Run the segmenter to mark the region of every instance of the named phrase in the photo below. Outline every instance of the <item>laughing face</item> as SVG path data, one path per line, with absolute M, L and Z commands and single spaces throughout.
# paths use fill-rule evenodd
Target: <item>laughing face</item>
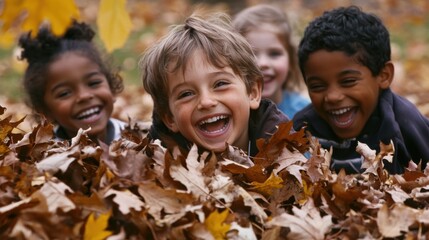
M 187 140 L 192 142 L 205 149 L 220 152 L 225 150 L 226 143 L 247 150 L 248 142 L 248 125 L 250 110 L 258 108 L 261 97 L 261 84 L 254 84 L 248 92 L 242 78 L 234 73 L 230 67 L 218 68 L 209 63 L 202 51 L 198 50 L 191 57 L 183 74 L 181 70 L 168 74 L 169 88 L 169 107 L 172 114 L 163 118 L 164 123 L 174 132 L 180 132 Z
M 65 129 L 69 137 L 74 137 L 80 128 L 85 129 L 91 127 L 89 134 L 92 137 L 104 140 L 106 135 L 106 127 L 113 109 L 114 98 L 105 75 L 100 72 L 99 66 L 83 56 L 76 53 L 65 53 L 52 63 L 49 68 L 47 83 L 44 98 L 46 108 L 45 113 L 47 118 L 57 123 Z
M 262 25 L 265 27 L 254 29 L 246 33 L 245 37 L 252 47 L 257 58 L 257 62 L 264 76 L 264 84 L 262 96 L 269 98 L 276 103 L 280 103 L 282 99 L 282 95 L 283 91 L 282 86 L 287 79 L 289 68 L 289 56 L 287 51 L 274 30 L 269 30 L 274 27 L 270 25 Z
M 310 55 L 305 65 L 305 79 L 313 106 L 317 112 L 331 127 L 338 137 L 345 139 L 357 137 L 361 132 L 370 116 L 377 106 L 380 90 L 388 88 L 393 78 L 393 66 L 391 62 L 387 63 L 381 72 L 377 76 L 373 76 L 369 68 L 361 64 L 352 56 L 347 56 L 344 52 L 338 51 L 329 52 L 325 50 L 318 50 Z

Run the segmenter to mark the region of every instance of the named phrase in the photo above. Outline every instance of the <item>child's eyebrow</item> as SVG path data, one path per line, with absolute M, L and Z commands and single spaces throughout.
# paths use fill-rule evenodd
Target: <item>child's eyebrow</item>
M 208 74 L 210 78 L 211 77 L 220 77 L 226 75 L 224 76 L 230 77 L 234 77 L 234 73 L 233 75 L 232 73 L 222 70 L 214 72 Z
M 339 77 L 342 77 L 346 75 L 353 74 L 360 75 L 362 74 L 361 71 L 349 69 L 342 71 L 336 75 Z M 306 82 L 313 80 L 318 80 L 322 78 L 318 76 L 310 76 L 305 79 Z
M 357 70 L 345 70 L 343 71 L 338 74 L 339 76 L 343 76 L 349 74 L 357 74 L 361 75 L 361 72 Z
M 95 71 L 93 71 L 86 74 L 84 76 L 85 79 L 93 77 L 95 75 L 103 75 L 101 71 L 97 70 Z

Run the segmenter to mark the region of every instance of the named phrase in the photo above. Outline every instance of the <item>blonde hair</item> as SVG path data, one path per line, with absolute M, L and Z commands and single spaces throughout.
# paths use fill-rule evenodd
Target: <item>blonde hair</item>
M 234 72 L 244 80 L 248 93 L 252 85 L 257 82 L 262 82 L 262 75 L 259 69 L 251 47 L 243 36 L 242 36 L 231 26 L 231 22 L 229 16 L 223 13 L 217 13 L 205 18 L 194 14 L 187 18 L 183 24 L 173 26 L 167 34 L 157 42 L 145 51 L 139 63 L 140 68 L 142 72 L 142 79 L 144 88 L 152 97 L 154 101 L 154 115 L 161 118 L 167 114 L 171 114 L 168 101 L 169 97 L 168 78 L 168 73 L 176 73 L 180 70 L 184 72 L 190 58 L 196 50 L 200 50 L 206 54 L 207 61 L 217 67 L 222 68 L 226 66 L 231 67 Z
M 270 30 L 273 30 L 287 51 L 289 56 L 290 64 L 288 77 L 282 87 L 283 89 L 292 90 L 301 90 L 303 83 L 302 76 L 299 68 L 297 52 L 297 48 L 293 41 L 292 29 L 286 14 L 280 9 L 268 4 L 261 4 L 252 6 L 245 9 L 236 14 L 231 24 L 244 36 L 249 32 L 255 29 L 261 28 L 261 25 L 269 25 L 271 26 Z

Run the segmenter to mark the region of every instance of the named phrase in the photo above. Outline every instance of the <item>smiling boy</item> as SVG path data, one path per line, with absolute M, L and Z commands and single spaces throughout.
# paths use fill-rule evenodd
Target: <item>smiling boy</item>
M 311 135 L 317 138 L 325 149 L 333 148 L 331 168 L 337 172 L 344 168 L 348 174 L 361 172 L 362 157 L 355 151 L 358 142 L 366 143 L 372 150 L 380 151 L 379 142 L 387 144 L 393 141 L 395 152 L 392 164 L 385 161 L 385 168 L 391 173 L 402 173 L 411 159 L 417 163 L 421 162 L 424 169 L 429 158 L 429 120 L 418 111 L 414 105 L 405 99 L 393 93 L 390 89 L 394 74 L 394 66 L 391 60 L 390 40 L 388 31 L 379 18 L 374 15 L 363 12 L 358 7 L 352 6 L 346 8 L 342 7 L 328 11 L 311 22 L 306 29 L 299 47 L 299 62 L 312 104 L 296 114 L 293 120 L 295 130 L 305 126 Z
M 188 150 L 195 143 L 200 149 L 217 152 L 223 152 L 226 148 L 226 144 L 238 147 L 252 155 L 257 154 L 256 139 L 261 138 L 267 138 L 275 131 L 278 124 L 290 120 L 279 111 L 273 102 L 266 100 L 261 100 L 262 86 L 262 75 L 258 67 L 251 48 L 244 38 L 231 27 L 229 17 L 224 14 L 218 14 L 206 19 L 193 15 L 186 19 L 184 24 L 175 26 L 169 33 L 152 46 L 146 50 L 140 63 L 143 74 L 143 84 L 145 89 L 154 99 L 153 124 L 149 135 L 153 139 L 160 139 L 167 148 L 171 148 L 177 145 L 183 150 Z

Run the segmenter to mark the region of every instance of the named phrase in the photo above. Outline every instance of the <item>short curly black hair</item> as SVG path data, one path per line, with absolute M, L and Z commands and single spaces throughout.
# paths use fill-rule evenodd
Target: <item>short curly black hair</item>
M 30 32 L 22 35 L 19 40 L 19 45 L 22 49 L 20 60 L 27 60 L 28 66 L 24 74 L 23 85 L 27 95 L 26 103 L 35 110 L 39 112 L 43 112 L 47 111 L 44 101 L 44 98 L 47 75 L 50 64 L 56 60 L 63 54 L 69 52 L 75 52 L 86 57 L 98 65 L 102 74 L 106 76 L 108 83 L 113 94 L 119 94 L 123 89 L 123 81 L 117 70 L 113 71 L 107 60 L 102 58 L 102 54 L 91 41 L 95 34 L 88 24 L 78 22 L 74 20 L 63 36 L 55 36 L 48 25 L 42 26 L 36 36 L 33 38 Z
M 301 71 L 305 80 L 305 74 L 304 67 L 309 57 L 313 52 L 323 49 L 329 51 L 343 51 L 349 56 L 354 56 L 358 62 L 369 68 L 373 76 L 378 75 L 384 66 L 391 58 L 391 53 L 389 32 L 380 19 L 376 15 L 363 12 L 358 6 L 350 6 L 348 7 L 341 7 L 325 12 L 319 17 L 309 23 L 300 42 L 298 51 L 299 63 Z

